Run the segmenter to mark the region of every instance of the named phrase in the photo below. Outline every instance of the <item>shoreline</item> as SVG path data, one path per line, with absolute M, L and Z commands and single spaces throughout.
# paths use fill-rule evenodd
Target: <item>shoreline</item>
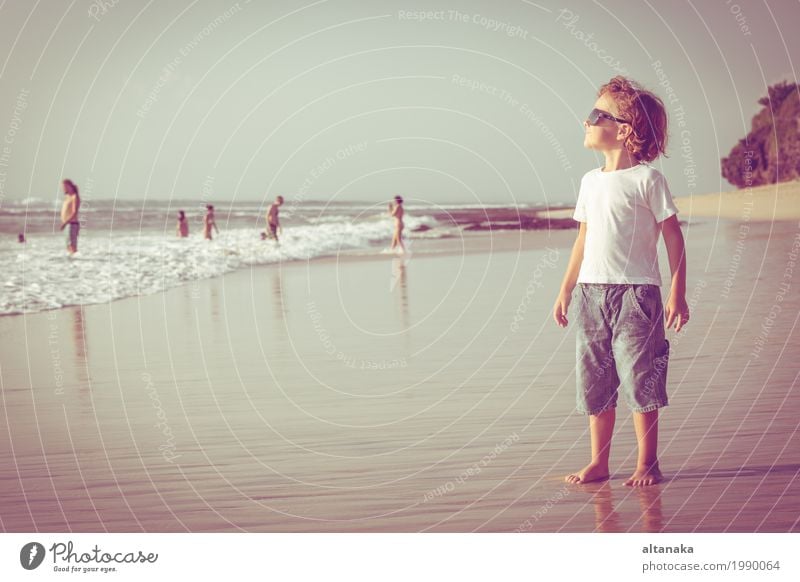
M 313 257 L 309 259 L 291 259 L 269 263 L 248 265 L 214 276 L 193 279 L 149 293 L 134 294 L 103 301 L 67 304 L 52 308 L 0 314 L 0 319 L 27 316 L 78 307 L 85 307 L 93 305 L 105 305 L 120 301 L 164 293 L 174 289 L 195 285 L 203 281 L 221 279 L 241 272 L 303 267 L 307 268 L 311 265 L 318 264 L 322 265 L 355 262 L 391 261 L 395 263 L 399 259 L 404 259 L 403 263 L 407 264 L 413 260 L 488 253 L 523 252 L 534 250 L 544 250 L 548 245 L 559 249 L 572 244 L 575 234 L 574 230 L 560 229 L 552 230 L 499 230 L 481 234 L 469 234 L 465 236 L 441 239 L 410 239 L 413 244 L 407 246 L 411 252 L 404 255 L 393 253 L 384 253 L 378 247 L 369 251 L 365 249 L 347 250 L 335 254 Z
M 574 239 L 577 223 L 571 218 L 575 207 L 555 206 L 547 210 L 505 207 L 501 208 L 489 207 L 478 213 L 473 209 L 458 209 L 436 213 L 434 217 L 441 224 L 455 229 L 456 235 L 433 238 L 425 238 L 426 226 L 413 230 L 421 237 L 405 239 L 409 254 L 388 253 L 380 247 L 349 249 L 307 259 L 290 257 L 262 263 L 237 265 L 228 271 L 187 279 L 179 283 L 171 281 L 163 288 L 136 292 L 98 301 L 64 303 L 56 307 L 37 305 L 32 309 L 0 314 L 0 318 L 28 315 L 79 306 L 104 304 L 128 298 L 166 292 L 171 289 L 256 268 L 290 267 L 304 265 L 372 261 L 403 258 L 403 264 L 415 258 L 426 258 L 539 249 L 549 245 L 561 248 L 571 245 Z M 696 223 L 698 219 L 715 219 L 719 221 L 741 222 L 786 221 L 800 220 L 800 180 L 729 192 L 674 197 L 682 224 Z

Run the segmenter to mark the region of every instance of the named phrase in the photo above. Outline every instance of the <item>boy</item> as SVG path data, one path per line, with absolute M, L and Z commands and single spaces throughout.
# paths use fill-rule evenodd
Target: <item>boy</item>
M 283 196 L 279 195 L 276 198 L 274 203 L 269 208 L 266 219 L 267 221 L 267 230 L 266 234 L 268 238 L 276 241 L 276 244 L 279 244 L 278 237 L 278 230 L 280 226 L 279 221 L 279 208 L 284 202 Z
M 568 326 L 567 313 L 574 287 L 578 285 L 576 350 L 577 410 L 589 415 L 592 460 L 585 468 L 564 478 L 568 483 L 583 483 L 608 479 L 610 445 L 614 426 L 618 387 L 632 412 L 638 445 L 637 468 L 624 485 L 645 487 L 662 481 L 657 455 L 658 409 L 668 405 L 666 382 L 669 348 L 664 325 L 679 331 L 688 321 L 689 313 L 685 298 L 686 278 L 685 247 L 674 204 L 664 176 L 647 164 L 665 152 L 667 137 L 667 115 L 661 99 L 619 75 L 600 88 L 594 108 L 585 122 L 584 146 L 604 153 L 605 165 L 589 172 L 583 177 L 573 218 L 581 223 L 554 310 L 554 319 L 560 327 Z M 658 233 L 663 235 L 673 278 L 667 304 L 662 307 L 657 252 Z

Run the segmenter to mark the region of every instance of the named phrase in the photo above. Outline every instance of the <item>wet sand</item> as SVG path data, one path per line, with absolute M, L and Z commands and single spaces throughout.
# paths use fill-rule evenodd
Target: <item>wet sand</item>
M 800 454 L 798 376 L 798 272 L 784 280 L 797 223 L 751 223 L 744 237 L 737 222 L 692 221 L 685 229 L 690 260 L 688 298 L 694 305 L 691 323 L 682 333 L 666 332 L 673 348 L 668 378 L 671 403 L 662 413 L 660 447 L 665 483 L 639 491 L 621 486 L 635 463 L 635 441 L 629 412 L 621 402 L 612 454 L 612 480 L 603 484 L 567 486 L 562 477 L 588 462 L 587 419 L 574 411 L 574 328 L 558 329 L 550 314 L 575 232 L 536 233 L 526 238 L 511 233 L 492 251 L 476 249 L 425 256 L 415 253 L 408 262 L 384 256 L 259 267 L 149 296 L 31 315 L 0 318 L 2 403 L 0 422 L 0 526 L 5 531 L 270 531 L 701 531 L 798 532 Z M 784 282 L 791 284 L 774 319 L 767 319 Z M 658 251 L 667 295 L 668 265 L 663 247 Z

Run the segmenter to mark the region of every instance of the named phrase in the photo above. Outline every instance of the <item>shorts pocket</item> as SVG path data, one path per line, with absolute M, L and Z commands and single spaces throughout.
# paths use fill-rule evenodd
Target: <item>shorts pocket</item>
M 633 310 L 640 318 L 652 324 L 652 301 L 649 300 L 648 294 L 648 290 L 645 286 L 635 285 L 630 285 L 627 290 L 628 297 Z
M 657 323 L 659 318 L 663 316 L 663 311 L 660 293 L 658 286 L 652 285 L 630 285 L 627 292 L 633 310 L 639 318 L 651 324 Z

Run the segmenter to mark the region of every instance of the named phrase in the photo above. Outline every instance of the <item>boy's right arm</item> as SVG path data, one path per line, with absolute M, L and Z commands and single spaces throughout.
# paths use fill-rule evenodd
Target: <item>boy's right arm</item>
M 554 320 L 558 326 L 566 327 L 568 323 L 567 316 L 568 307 L 571 301 L 572 292 L 577 283 L 577 280 L 583 259 L 586 230 L 586 222 L 580 222 L 579 232 L 573 247 L 570 258 L 553 311 Z

